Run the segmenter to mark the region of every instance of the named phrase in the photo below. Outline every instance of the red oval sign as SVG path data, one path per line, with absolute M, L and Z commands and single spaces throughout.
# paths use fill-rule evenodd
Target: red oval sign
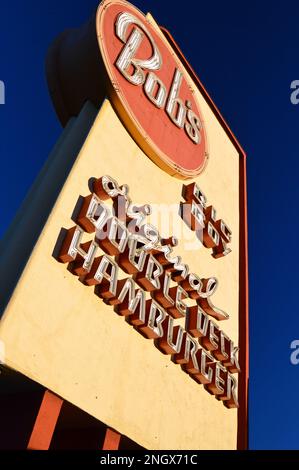
M 121 119 L 142 150 L 161 168 L 174 176 L 185 179 L 194 177 L 203 171 L 207 160 L 207 142 L 205 128 L 198 104 L 188 77 L 182 65 L 166 39 L 160 37 L 147 18 L 135 7 L 121 0 L 104 0 L 99 6 L 97 14 L 97 31 L 99 46 L 111 83 L 110 97 Z

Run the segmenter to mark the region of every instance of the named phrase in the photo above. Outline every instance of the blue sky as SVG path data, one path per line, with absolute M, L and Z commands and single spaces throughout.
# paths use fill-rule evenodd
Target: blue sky
M 291 366 L 289 345 L 292 340 L 299 339 L 298 298 L 298 235 L 297 204 L 299 200 L 298 174 L 299 170 L 299 105 L 295 106 L 290 103 L 290 82 L 299 78 L 299 60 L 297 50 L 299 39 L 298 17 L 299 3 L 291 1 L 281 3 L 253 1 L 205 2 L 190 0 L 186 3 L 173 1 L 136 0 L 132 2 L 144 12 L 150 11 L 159 23 L 171 31 L 247 153 L 249 229 L 250 291 L 250 448 L 255 449 L 299 449 L 298 425 L 299 407 L 297 392 L 299 385 L 299 366 Z M 0 105 L 1 204 L 0 237 L 3 234 L 61 132 L 61 128 L 56 117 L 48 94 L 44 71 L 44 62 L 47 49 L 54 38 L 66 28 L 80 26 L 91 14 L 98 2 L 94 0 L 28 0 L 0 3 L 0 78 L 6 85 L 6 105 Z

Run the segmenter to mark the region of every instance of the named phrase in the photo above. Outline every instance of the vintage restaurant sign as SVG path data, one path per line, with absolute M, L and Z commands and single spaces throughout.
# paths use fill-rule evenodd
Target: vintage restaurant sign
M 55 108 L 62 123 L 67 124 L 61 138 L 5 240 L 5 253 L 1 267 L 5 280 L 2 296 L 3 317 L 0 323 L 0 339 L 5 346 L 4 363 L 37 381 L 145 447 L 154 449 L 223 448 L 245 448 L 247 436 L 247 285 L 245 155 L 210 98 L 168 32 L 160 29 L 150 15 L 145 16 L 129 2 L 104 0 L 91 21 L 82 31 L 69 31 L 56 41 L 48 57 L 48 81 Z

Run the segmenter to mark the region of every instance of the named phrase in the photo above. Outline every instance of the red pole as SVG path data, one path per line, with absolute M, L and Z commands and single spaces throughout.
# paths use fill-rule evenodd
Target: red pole
M 27 449 L 32 450 L 47 450 L 49 449 L 52 438 L 57 422 L 61 409 L 64 400 L 47 390 L 45 391 L 43 399 L 38 413 L 35 422 L 27 448 Z
M 102 450 L 118 450 L 120 442 L 121 434 L 117 433 L 117 432 L 112 430 L 109 428 L 107 428 L 103 446 Z

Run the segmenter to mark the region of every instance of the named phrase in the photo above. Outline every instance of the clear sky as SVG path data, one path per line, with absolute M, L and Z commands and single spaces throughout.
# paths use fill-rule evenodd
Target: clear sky
M 221 1 L 202 2 L 198 0 L 180 1 L 134 0 L 133 3 L 145 12 L 150 11 L 159 23 L 169 29 L 209 92 L 247 153 L 249 215 L 250 309 L 250 448 L 255 449 L 299 449 L 298 414 L 299 367 L 290 364 L 290 341 L 299 338 L 298 285 L 298 242 L 299 160 L 299 107 L 290 103 L 290 82 L 299 78 L 299 59 L 298 55 L 299 35 L 299 2 Z M 6 105 L 0 105 L 0 151 L 1 159 L 0 182 L 0 238 L 7 227 L 61 132 L 61 128 L 56 117 L 48 94 L 44 71 L 44 62 L 47 49 L 54 38 L 64 29 L 79 26 L 90 17 L 98 2 L 94 0 L 15 0 L 0 3 L 0 79 L 5 83 Z

